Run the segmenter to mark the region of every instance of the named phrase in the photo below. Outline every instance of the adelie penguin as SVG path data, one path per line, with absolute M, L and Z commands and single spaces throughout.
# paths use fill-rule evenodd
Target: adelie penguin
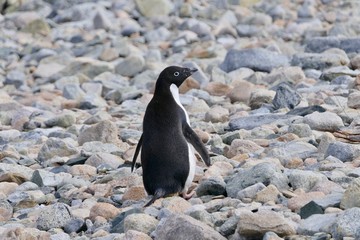
M 187 78 L 198 70 L 173 66 L 164 69 L 160 74 L 157 80 L 154 94 L 152 99 L 148 105 L 144 116 L 143 125 L 143 132 L 135 151 L 132 164 L 132 171 L 141 148 L 141 162 L 143 170 L 143 181 L 146 192 L 154 197 L 144 206 L 149 206 L 157 199 L 167 195 L 180 193 L 186 199 L 191 198 L 193 192 L 188 195 L 188 190 L 191 184 L 195 174 L 196 160 L 194 153 L 194 148 L 208 167 L 210 163 L 209 155 L 205 147 L 199 138 L 190 126 L 189 116 L 180 102 L 178 88 Z

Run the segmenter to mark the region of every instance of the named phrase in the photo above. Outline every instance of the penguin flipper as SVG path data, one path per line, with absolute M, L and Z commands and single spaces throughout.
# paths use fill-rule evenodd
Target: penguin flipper
M 142 146 L 143 134 L 142 134 L 139 140 L 135 151 L 134 156 L 132 161 L 131 172 L 133 172 L 136 161 L 137 158 L 141 147 Z
M 198 136 L 191 128 L 187 123 L 184 123 L 183 128 L 183 133 L 186 139 L 195 149 L 200 155 L 202 159 L 207 166 L 210 166 L 210 158 L 207 150 L 202 142 Z

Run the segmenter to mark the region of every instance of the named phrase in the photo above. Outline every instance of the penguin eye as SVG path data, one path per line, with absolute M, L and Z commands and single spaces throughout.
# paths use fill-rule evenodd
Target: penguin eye
M 174 76 L 178 77 L 176 76 L 179 76 L 179 72 L 175 72 L 174 75 Z

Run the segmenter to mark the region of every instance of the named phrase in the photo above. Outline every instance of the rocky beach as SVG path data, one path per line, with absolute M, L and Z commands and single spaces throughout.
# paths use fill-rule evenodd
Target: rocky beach
M 269 240 L 360 240 L 360 1 L 352 0 L 94 0 L 0 0 L 0 239 L 9 240 L 152 240 L 252 240 L 256 239 Z M 131 173 L 131 162 L 142 131 L 142 122 L 146 107 L 153 95 L 156 80 L 161 70 L 172 65 L 199 69 L 180 86 L 180 100 L 189 114 L 191 125 L 206 146 L 211 156 L 211 167 L 198 160 L 192 188 L 196 193 L 189 201 L 175 195 L 159 199 L 149 207 L 143 207 L 150 198 L 144 191 L 140 158 L 135 171 Z

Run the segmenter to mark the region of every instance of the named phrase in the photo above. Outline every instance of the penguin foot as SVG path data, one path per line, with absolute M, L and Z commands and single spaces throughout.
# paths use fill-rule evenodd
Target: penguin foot
M 195 193 L 195 192 L 193 189 L 190 193 L 182 192 L 180 195 L 186 200 L 190 199 Z

